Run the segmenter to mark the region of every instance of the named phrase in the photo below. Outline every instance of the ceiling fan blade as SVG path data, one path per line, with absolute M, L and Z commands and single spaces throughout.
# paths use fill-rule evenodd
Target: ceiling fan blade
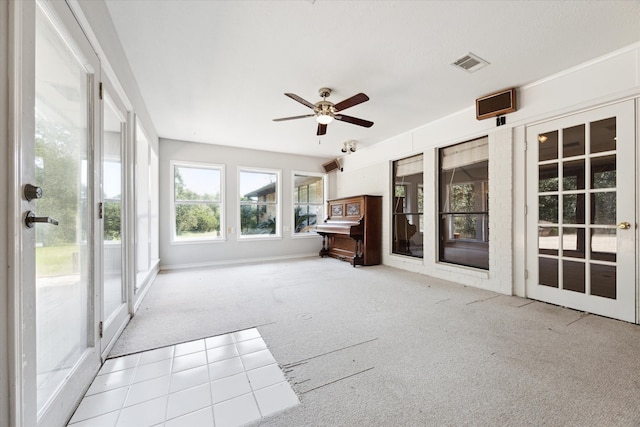
M 285 93 L 285 95 L 298 102 L 312 109 L 316 108 L 315 107 L 314 104 L 311 103 L 302 98 L 295 94 L 291 93 Z
M 363 93 L 359 93 L 338 103 L 334 105 L 335 111 L 340 111 L 351 107 L 367 101 L 369 100 L 369 97 Z
M 370 121 L 354 117 L 341 114 L 337 114 L 333 117 L 337 120 L 369 128 L 369 127 L 373 126 L 374 123 Z
M 319 123 L 318 125 L 317 132 L 317 136 L 325 135 L 326 134 L 327 126 L 328 125 L 324 124 Z
M 309 114 L 305 115 L 296 116 L 281 118 L 273 119 L 273 121 L 282 121 L 298 119 L 310 117 L 314 117 L 316 115 L 314 114 Z

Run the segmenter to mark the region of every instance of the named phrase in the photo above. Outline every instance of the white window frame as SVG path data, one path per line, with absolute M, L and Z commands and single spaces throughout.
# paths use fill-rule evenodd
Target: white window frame
M 418 197 L 422 191 L 422 198 L 423 196 L 422 204 L 423 202 L 422 210 L 422 214 L 419 219 L 419 222 L 418 227 L 420 232 L 425 233 L 425 227 L 424 223 L 425 221 L 425 217 L 424 212 L 425 214 L 424 205 L 424 183 L 420 183 L 417 187 L 417 195 Z M 419 200 L 417 196 L 416 202 L 418 205 L 419 201 Z M 420 211 L 419 205 L 418 207 L 418 211 Z
M 255 240 L 282 239 L 282 171 L 278 169 L 259 168 L 251 167 L 238 166 L 237 171 L 237 237 L 239 241 Z M 244 204 L 247 205 L 250 203 L 241 201 L 242 196 L 240 188 L 241 188 L 241 176 L 243 172 L 274 174 L 276 175 L 276 222 L 276 233 L 272 235 L 270 234 L 263 234 L 243 235 L 241 217 L 242 210 L 241 206 Z
M 327 174 L 323 173 L 296 171 L 292 171 L 291 188 L 291 205 L 292 203 L 291 210 L 292 215 L 291 222 L 291 233 L 293 238 L 304 238 L 318 236 L 318 235 L 315 231 L 306 233 L 298 233 L 295 231 L 296 227 L 295 220 L 295 210 L 298 205 L 303 205 L 300 203 L 296 203 L 294 195 L 296 190 L 295 180 L 296 176 L 301 176 L 318 177 L 322 178 L 323 195 L 322 202 L 317 204 L 321 206 L 322 210 L 323 218 L 318 218 L 317 223 L 323 222 L 327 214 L 325 211 L 326 207 L 328 186 Z M 304 205 L 312 205 L 309 203 L 304 203 Z
M 195 162 L 172 160 L 170 162 L 170 187 L 171 191 L 170 196 L 170 225 L 171 244 L 209 243 L 226 241 L 225 210 L 225 165 L 219 164 Z M 216 237 L 204 237 L 182 238 L 176 235 L 176 206 L 183 203 L 176 203 L 175 196 L 175 167 L 186 167 L 200 169 L 220 170 L 220 202 L 209 202 L 199 201 L 199 203 L 210 204 L 219 204 L 220 220 L 220 234 Z

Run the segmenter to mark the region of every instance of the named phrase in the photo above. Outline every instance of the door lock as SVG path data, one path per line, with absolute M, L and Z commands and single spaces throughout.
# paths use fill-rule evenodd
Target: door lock
M 31 211 L 27 211 L 24 221 L 26 226 L 29 228 L 33 228 L 35 225 L 35 223 L 46 223 L 58 226 L 59 222 L 53 218 L 47 217 L 36 217 L 35 213 Z
M 27 201 L 30 201 L 35 199 L 39 199 L 41 198 L 43 193 L 41 188 L 30 184 L 26 184 L 24 187 L 23 194 Z

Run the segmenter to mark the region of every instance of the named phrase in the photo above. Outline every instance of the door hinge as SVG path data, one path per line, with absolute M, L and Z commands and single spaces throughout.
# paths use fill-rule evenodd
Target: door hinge
M 526 205 L 524 205 L 524 215 L 526 216 L 528 213 L 528 206 Z
M 528 144 L 525 140 L 524 145 L 524 149 L 525 153 L 527 150 L 527 146 Z
M 528 271 L 526 268 L 524 271 L 524 275 L 525 279 L 528 279 L 529 276 Z
M 103 323 L 101 320 L 99 323 L 99 338 L 102 338 L 103 336 Z
M 103 84 L 101 81 L 99 84 L 99 99 L 102 100 L 103 100 Z
M 98 204 L 98 217 L 99 219 L 103 219 L 103 203 L 101 202 L 99 203 Z

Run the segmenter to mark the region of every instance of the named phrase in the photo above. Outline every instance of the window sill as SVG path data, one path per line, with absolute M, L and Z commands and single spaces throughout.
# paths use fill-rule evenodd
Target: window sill
M 418 257 L 404 254 L 396 253 L 390 253 L 390 256 L 394 257 L 399 260 L 403 262 L 409 263 L 417 265 L 423 265 L 424 261 L 424 257 Z
M 177 240 L 173 240 L 169 243 L 172 245 L 179 245 L 202 244 L 215 244 L 224 243 L 228 240 L 225 238 L 219 238 L 215 239 L 191 239 Z
M 272 235 L 274 236 L 268 235 L 270 236 L 261 236 L 257 235 L 255 236 L 251 235 L 249 236 L 240 236 L 236 239 L 240 242 L 248 242 L 265 241 L 282 240 L 282 236 Z
M 439 261 L 436 265 L 437 270 L 453 273 L 460 274 L 472 277 L 483 279 L 489 279 L 489 270 L 483 270 L 483 269 L 465 266 L 440 262 Z
M 291 235 L 292 240 L 293 239 L 302 239 L 317 238 L 321 237 L 319 234 L 315 233 L 295 233 Z

